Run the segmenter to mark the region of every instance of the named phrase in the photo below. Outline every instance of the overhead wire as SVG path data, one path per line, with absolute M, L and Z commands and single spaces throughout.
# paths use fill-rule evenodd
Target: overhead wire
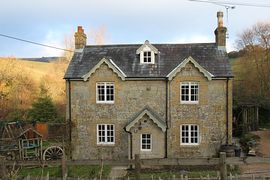
M 265 8 L 270 8 L 270 4 L 266 4 L 252 3 L 247 3 L 235 2 L 227 1 L 211 0 L 188 0 L 190 1 L 197 2 L 201 2 L 215 4 L 231 5 L 234 6 L 234 5 L 241 6 L 258 7 Z
M 28 40 L 27 40 L 20 38 L 4 34 L 1 34 L 0 32 L 0 36 L 7 38 L 16 40 L 24 42 L 33 44 L 49 48 L 51 48 L 64 51 L 73 52 L 74 52 L 73 50 L 62 48 L 49 45 L 36 42 Z

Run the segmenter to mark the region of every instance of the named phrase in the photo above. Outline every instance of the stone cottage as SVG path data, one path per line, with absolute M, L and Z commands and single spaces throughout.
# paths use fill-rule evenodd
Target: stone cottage
M 194 157 L 211 157 L 216 155 L 219 150 L 221 144 L 231 144 L 232 138 L 232 75 L 226 49 L 226 27 L 223 27 L 223 12 L 217 12 L 218 26 L 215 31 L 216 43 L 168 44 L 153 44 L 146 40 L 143 44 L 96 45 L 86 46 L 86 37 L 83 28 L 79 26 L 75 36 L 75 42 L 76 50 L 67 70 L 65 76 L 67 92 L 67 120 L 70 125 L 69 132 L 70 136 L 71 154 L 72 159 L 96 159 L 100 158 L 111 159 L 132 159 L 136 154 L 140 154 L 141 158 L 171 158 Z

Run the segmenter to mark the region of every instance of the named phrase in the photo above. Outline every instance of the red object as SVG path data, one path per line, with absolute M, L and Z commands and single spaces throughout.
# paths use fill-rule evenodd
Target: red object
M 82 26 L 78 26 L 78 30 L 76 30 L 80 33 L 84 33 L 84 28 L 83 30 Z
M 48 124 L 46 123 L 36 123 L 35 128 L 43 137 L 43 139 L 47 139 L 48 137 Z

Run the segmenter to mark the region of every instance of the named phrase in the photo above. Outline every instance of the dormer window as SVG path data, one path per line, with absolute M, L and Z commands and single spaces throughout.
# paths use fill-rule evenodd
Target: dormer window
M 151 51 L 144 51 L 143 54 L 144 58 L 143 56 L 144 60 L 142 61 L 145 63 L 152 63 L 151 56 Z
M 155 64 L 155 54 L 159 53 L 158 52 L 158 51 L 154 46 L 150 44 L 148 40 L 146 40 L 144 44 L 138 49 L 137 48 L 136 55 L 137 53 L 140 57 L 140 64 Z

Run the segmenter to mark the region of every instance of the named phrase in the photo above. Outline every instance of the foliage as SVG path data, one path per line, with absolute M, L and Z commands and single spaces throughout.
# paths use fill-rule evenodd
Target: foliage
M 245 30 L 239 37 L 237 41 L 238 46 L 241 51 L 241 55 L 242 55 L 239 59 L 237 64 L 234 64 L 233 71 L 235 77 L 234 86 L 234 99 L 236 104 L 247 103 L 260 104 L 262 107 L 270 109 L 270 52 L 270 22 L 266 23 L 258 23 L 252 27 Z
M 43 169 L 39 167 L 40 168 L 28 168 L 26 167 L 21 169 L 18 175 L 24 177 L 29 176 L 27 175 L 34 176 L 46 176 L 49 171 L 49 175 L 53 177 L 61 177 L 61 167 L 59 166 L 55 166 L 57 167 L 44 167 Z
M 57 121 L 62 121 L 65 116 L 65 80 L 63 80 L 64 73 L 69 61 L 65 59 L 61 59 L 57 61 L 50 63 L 27 61 L 21 60 L 14 58 L 0 58 L 0 120 L 14 120 L 18 119 L 23 120 L 27 120 L 27 112 L 31 107 L 33 103 L 37 98 L 39 94 L 39 84 L 43 84 L 44 88 L 46 88 L 47 92 L 52 99 L 56 107 L 58 116 Z
M 18 109 L 19 110 L 15 110 L 9 113 L 6 118 L 8 121 L 18 121 L 22 120 L 22 119 L 24 112 L 22 110 Z
M 238 51 L 232 51 L 228 53 L 228 57 L 231 58 L 236 58 L 243 57 L 245 53 L 245 50 L 242 49 Z
M 101 167 L 96 165 L 82 165 L 80 166 L 68 166 L 68 176 L 71 177 L 98 177 Z M 106 166 L 103 166 L 102 176 L 103 176 L 107 177 L 109 174 L 111 170 L 111 168 L 112 167 L 104 165 Z
M 244 134 L 240 139 L 240 143 L 242 147 L 244 153 L 248 153 L 249 149 L 252 147 L 256 146 L 258 141 L 260 140 L 260 137 L 256 135 L 251 133 L 246 133 L 248 134 Z
M 56 108 L 55 107 L 53 103 L 51 98 L 48 96 L 44 96 L 46 97 L 39 97 L 36 102 L 33 103 L 32 107 L 29 111 L 29 116 L 30 120 L 32 120 L 42 122 L 53 122 L 56 120 L 57 116 Z
M 88 165 L 76 165 L 72 166 L 68 166 L 68 176 L 71 177 L 98 177 L 100 169 L 100 166 Z M 27 175 L 34 176 L 41 176 L 42 174 L 42 170 L 43 170 L 43 175 L 46 176 L 46 175 L 49 171 L 49 175 L 53 177 L 61 177 L 61 166 L 57 166 L 53 167 L 44 167 L 43 169 L 41 167 L 35 168 L 21 168 L 23 169 L 19 172 L 19 176 L 26 177 Z M 104 166 L 103 172 L 103 176 L 107 177 L 109 174 L 111 170 L 111 167 L 109 166 Z
M 52 99 L 48 94 L 48 90 L 43 86 L 45 85 L 41 84 L 40 89 L 40 94 L 37 100 L 32 104 L 32 108 L 29 111 L 29 119 L 34 121 L 45 122 L 54 122 L 57 118 L 57 112 L 56 108 L 53 103 Z
M 33 82 L 32 76 L 30 76 L 28 71 L 22 67 L 21 63 L 14 58 L 0 58 L 0 67 L 1 65 L 0 72 L 0 119 L 6 119 L 7 116 L 17 119 L 24 119 L 26 110 L 30 107 L 33 100 L 36 94 L 35 95 L 36 88 Z M 18 111 L 14 113 L 14 111 Z M 16 118 L 13 116 L 17 116 Z M 21 114 L 17 113 L 20 112 Z
M 208 171 L 205 167 L 200 168 L 202 169 L 198 168 L 193 169 L 188 167 L 187 168 L 183 167 L 183 169 L 179 169 L 169 170 L 167 168 L 163 169 L 152 169 L 142 170 L 141 175 L 142 178 L 147 178 L 151 179 L 152 177 L 155 179 L 161 178 L 164 179 L 171 179 L 174 175 L 176 179 L 177 178 L 181 178 L 181 176 L 187 176 L 190 178 L 196 178 L 205 177 L 208 175 L 211 177 L 216 177 L 218 169 L 214 168 L 208 167 Z M 240 174 L 240 170 L 239 170 L 238 166 L 234 166 L 236 167 L 228 167 L 228 173 L 236 174 Z M 135 176 L 134 171 L 129 171 L 128 174 L 128 176 Z
M 261 108 L 259 112 L 260 118 L 260 128 L 264 128 L 270 130 L 270 110 L 265 108 Z

